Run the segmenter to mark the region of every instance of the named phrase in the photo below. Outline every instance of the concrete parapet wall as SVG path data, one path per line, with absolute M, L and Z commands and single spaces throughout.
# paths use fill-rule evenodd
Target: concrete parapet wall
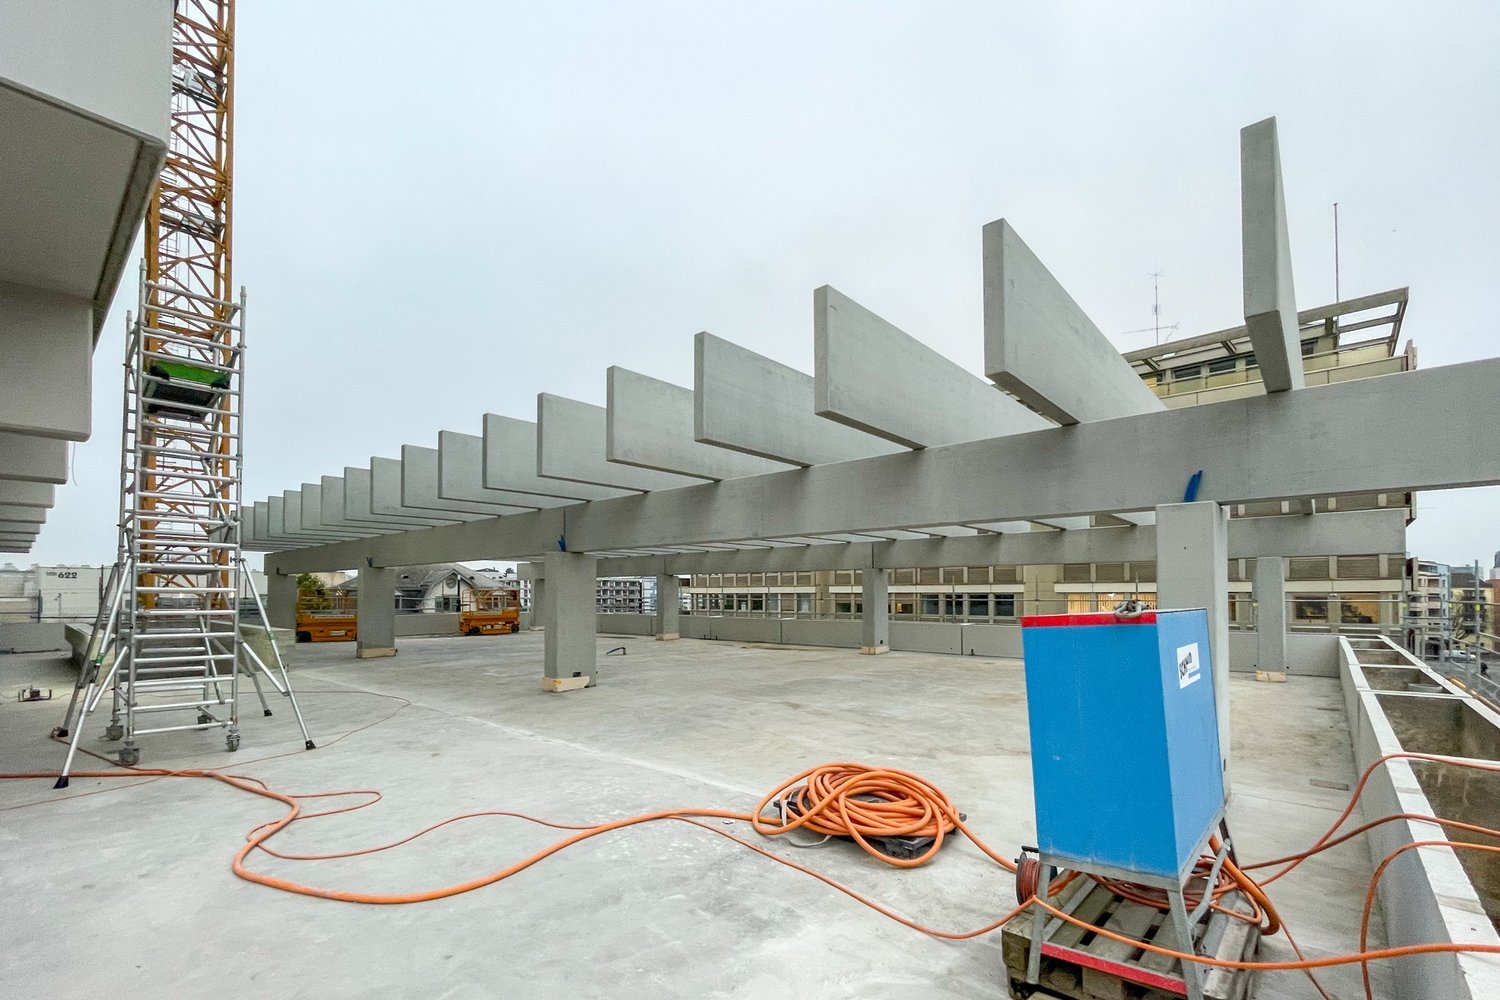
M 1455 738 L 1450 725 L 1440 725 L 1427 732 L 1419 724 L 1423 715 L 1465 713 L 1464 726 L 1500 729 L 1500 718 L 1387 640 L 1337 640 L 1340 679 L 1352 737 L 1356 766 L 1363 770 L 1385 755 L 1400 752 L 1443 752 Z M 1430 847 L 1403 853 L 1388 866 L 1379 887 L 1388 945 L 1449 942 L 1500 945 L 1495 921 L 1500 919 L 1500 901 L 1496 897 L 1496 872 L 1486 859 L 1470 860 L 1471 870 L 1450 847 Z M 1432 777 L 1455 778 L 1453 767 L 1398 759 L 1386 762 L 1373 772 L 1360 803 L 1364 820 L 1404 813 L 1468 820 L 1457 812 L 1465 803 L 1428 796 L 1444 784 L 1459 790 L 1458 799 L 1497 792 L 1465 780 L 1433 781 L 1424 789 L 1421 769 L 1443 768 Z M 1395 995 L 1471 999 L 1500 996 L 1500 956 L 1436 953 L 1404 958 L 1392 964 Z M 1373 865 L 1407 842 L 1448 839 L 1440 826 L 1424 822 L 1396 821 L 1376 826 L 1367 835 Z M 1469 734 L 1462 746 L 1492 746 L 1497 734 Z M 1360 659 L 1378 664 L 1377 681 L 1366 675 Z M 1402 708 L 1399 732 L 1387 709 Z M 1470 872 L 1489 886 L 1483 898 Z M 1393 677 L 1391 670 L 1411 671 L 1409 678 Z M 1422 690 L 1399 691 L 1414 680 Z
M 890 649 L 952 654 L 956 655 L 965 651 L 962 644 L 962 625 L 957 623 L 892 621 L 890 625 Z
M 1338 638 L 1334 635 L 1289 632 L 1286 637 L 1287 661 L 1288 673 L 1296 675 L 1333 677 L 1338 675 Z M 1229 636 L 1230 670 L 1247 672 L 1256 670 L 1258 634 L 1254 631 L 1230 631 Z
M 599 613 L 597 617 L 599 632 L 605 634 L 635 635 L 648 636 L 654 635 L 656 618 L 651 614 L 617 613 Z
M 455 612 L 434 612 L 432 613 L 402 614 L 394 615 L 395 635 L 401 637 L 459 635 L 459 614 Z
M 782 641 L 788 644 L 858 648 L 861 644 L 861 623 L 857 620 L 817 620 L 783 619 L 782 623 Z
M 9 622 L 0 624 L 0 651 L 19 652 L 31 652 L 68 649 L 68 643 L 65 633 L 66 626 L 59 622 Z

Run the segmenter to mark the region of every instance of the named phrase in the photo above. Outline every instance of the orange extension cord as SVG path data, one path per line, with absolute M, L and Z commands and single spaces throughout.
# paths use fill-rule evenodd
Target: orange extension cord
M 511 811 L 482 811 L 453 816 L 391 843 L 331 854 L 295 855 L 275 851 L 266 842 L 297 821 L 358 810 L 381 800 L 379 791 L 357 790 L 296 795 L 275 791 L 255 778 L 206 769 L 172 770 L 127 768 L 74 773 L 88 778 L 173 777 L 208 779 L 285 805 L 284 815 L 250 830 L 231 867 L 241 879 L 287 892 L 346 902 L 392 905 L 443 899 L 496 883 L 576 843 L 610 832 L 657 820 L 687 822 L 735 842 L 771 860 L 811 876 L 901 924 L 934 937 L 961 941 L 993 932 L 1032 906 L 1094 933 L 1158 954 L 1211 967 L 1273 971 L 1303 971 L 1359 963 L 1365 970 L 1365 994 L 1370 997 L 1368 962 L 1418 954 L 1465 952 L 1500 953 L 1500 946 L 1437 943 L 1366 950 L 1368 922 L 1378 881 L 1388 864 L 1402 851 L 1432 845 L 1500 852 L 1493 846 L 1445 841 L 1426 841 L 1405 845 L 1382 861 L 1369 882 L 1359 952 L 1307 960 L 1287 935 L 1298 960 L 1278 962 L 1225 961 L 1177 951 L 1123 936 L 1081 920 L 1034 895 L 997 920 L 973 931 L 949 932 L 927 927 L 871 900 L 827 876 L 772 853 L 733 834 L 699 821 L 708 818 L 747 822 L 766 838 L 801 829 L 830 836 L 850 837 L 880 861 L 907 869 L 925 863 L 937 853 L 945 837 L 958 830 L 994 862 L 1013 872 L 1015 864 L 983 843 L 965 824 L 948 796 L 922 778 L 901 770 L 839 762 L 812 768 L 792 777 L 763 798 L 753 813 L 714 809 L 668 809 L 593 825 L 559 824 Z M 256 849 L 285 860 L 314 861 L 371 854 L 395 848 L 451 823 L 482 816 L 507 816 L 575 832 L 540 851 L 495 872 L 459 884 L 412 893 L 375 894 L 316 887 L 250 870 L 244 862 Z M 1228 878 L 1213 890 L 1216 897 L 1231 887 L 1243 890 L 1265 916 L 1269 933 L 1284 929 L 1262 888 L 1312 857 L 1382 823 L 1400 819 L 1422 819 L 1499 838 L 1500 831 L 1423 816 L 1385 816 L 1336 838 L 1377 766 L 1399 757 L 1500 773 L 1500 766 L 1423 754 L 1397 753 L 1380 758 L 1366 769 L 1336 823 L 1306 852 L 1243 867 L 1248 870 L 1285 865 L 1261 884 L 1230 863 L 1224 867 Z M 890 858 L 869 842 L 883 837 L 931 837 L 935 841 L 925 854 L 913 859 Z M 304 813 L 300 799 L 366 796 L 355 805 Z M 52 772 L 0 773 L 0 780 L 54 779 Z M 777 804 L 780 818 L 765 817 L 764 812 Z M 1144 887 L 1124 886 L 1136 894 Z

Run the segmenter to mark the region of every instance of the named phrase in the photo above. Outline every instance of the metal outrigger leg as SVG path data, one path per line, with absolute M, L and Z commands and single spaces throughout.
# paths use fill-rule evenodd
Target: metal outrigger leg
M 243 645 L 242 649 L 258 671 L 266 677 L 279 693 L 288 698 L 303 736 L 305 749 L 315 749 L 316 745 L 310 737 L 294 693 L 285 664 L 271 628 L 264 605 L 250 580 L 250 571 L 242 555 L 238 560 L 241 572 L 240 577 L 253 600 L 266 631 L 269 643 L 280 677 L 280 682 L 249 644 Z M 253 671 L 247 671 L 260 695 L 266 717 L 272 715 L 261 690 L 258 675 Z

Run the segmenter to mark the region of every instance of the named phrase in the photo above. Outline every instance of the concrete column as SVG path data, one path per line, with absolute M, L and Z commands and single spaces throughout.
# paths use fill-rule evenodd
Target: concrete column
M 1158 607 L 1165 609 L 1203 608 L 1207 610 L 1221 758 L 1227 786 L 1230 739 L 1228 627 L 1228 511 L 1212 501 L 1157 506 L 1157 578 Z
M 267 586 L 266 610 L 269 620 L 267 624 L 273 627 L 295 629 L 297 590 L 296 576 L 282 574 L 269 568 L 266 573 Z
M 357 626 L 356 657 L 363 658 L 392 656 L 396 655 L 394 624 L 395 569 L 391 567 L 366 567 L 358 575 Z
M 675 640 L 679 638 L 680 596 L 680 580 L 675 574 L 656 576 L 656 623 L 655 636 L 657 640 Z
M 543 593 L 542 613 L 544 628 L 544 691 L 563 692 L 593 686 L 596 682 L 597 631 L 596 616 L 597 590 L 597 559 L 591 555 L 561 552 L 546 555 L 544 570 L 547 585 Z
M 889 570 L 866 567 L 861 573 L 862 583 L 862 623 L 861 653 L 869 655 L 889 652 Z
M 1253 584 L 1253 592 L 1257 607 L 1257 625 L 1256 670 L 1282 672 L 1287 670 L 1286 641 L 1285 560 L 1280 557 L 1261 556 L 1257 558 Z
M 545 628 L 545 616 L 543 610 L 546 592 L 546 577 L 538 576 L 532 582 L 531 615 L 531 629 L 540 630 Z

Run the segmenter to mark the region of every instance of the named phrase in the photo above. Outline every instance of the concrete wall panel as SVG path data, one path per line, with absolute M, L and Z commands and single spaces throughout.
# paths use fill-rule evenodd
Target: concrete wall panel
M 1305 384 L 1299 324 L 1296 307 L 1276 121 L 1273 117 L 1245 127 L 1240 132 L 1241 152 L 1242 248 L 1244 315 L 1248 332 L 1261 373 L 1264 390 L 1269 393 L 1303 388 Z
M 961 624 L 952 623 L 894 621 L 890 627 L 891 649 L 936 653 L 960 654 L 964 652 Z

